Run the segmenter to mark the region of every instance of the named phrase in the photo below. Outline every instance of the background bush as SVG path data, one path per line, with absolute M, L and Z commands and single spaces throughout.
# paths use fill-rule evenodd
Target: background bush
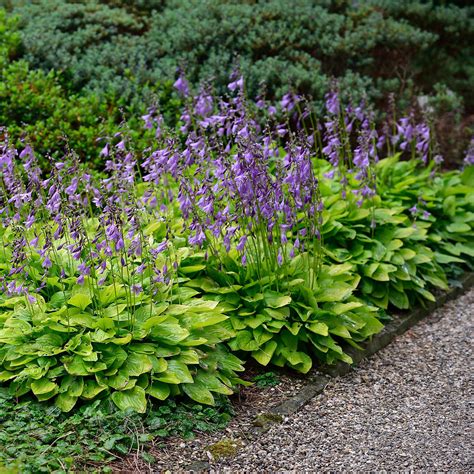
M 291 4 L 284 0 L 254 1 L 224 1 L 176 0 L 145 2 L 141 1 L 75 2 L 60 0 L 39 0 L 32 2 L 9 0 L 10 8 L 19 15 L 24 49 L 22 54 L 33 66 L 48 70 L 55 68 L 65 71 L 75 87 L 83 87 L 102 92 L 111 89 L 135 95 L 134 84 L 174 78 L 177 67 L 182 65 L 195 83 L 212 77 L 221 89 L 225 88 L 229 74 L 239 58 L 251 93 L 256 94 L 264 81 L 270 94 L 283 94 L 290 85 L 319 99 L 325 91 L 332 76 L 338 77 L 345 85 L 355 88 L 358 94 L 365 92 L 378 99 L 388 92 L 407 93 L 415 91 L 432 92 L 436 83 L 444 83 L 455 92 L 465 97 L 467 106 L 472 107 L 474 98 L 472 86 L 474 30 L 473 7 L 456 5 L 451 2 L 414 2 L 389 0 L 337 1 L 294 0 Z
M 147 89 L 147 96 L 138 102 L 129 101 L 130 96 L 121 96 L 116 93 L 118 89 L 105 89 L 99 94 L 95 92 L 83 90 L 79 87 L 73 87 L 66 71 L 39 69 L 21 57 L 22 43 L 20 34 L 17 29 L 18 21 L 17 17 L 7 17 L 4 10 L 0 10 L 0 126 L 6 126 L 11 137 L 18 141 L 26 138 L 43 158 L 43 165 L 46 166 L 45 157 L 50 154 L 53 158 L 63 156 L 68 149 L 73 149 L 81 158 L 86 160 L 93 166 L 99 166 L 97 139 L 114 135 L 120 129 L 128 128 L 137 146 L 142 146 L 141 141 L 145 135 L 140 115 L 144 114 L 151 103 L 160 102 L 161 110 L 169 121 L 173 122 L 179 101 L 172 91 L 172 83 L 163 81 Z M 44 45 L 47 49 L 52 46 Z
M 52 70 L 61 71 L 53 77 L 56 85 L 62 87 L 64 96 L 95 94 L 108 104 L 97 104 L 97 99 L 80 103 L 75 99 L 69 108 L 80 109 L 81 123 L 66 124 L 68 117 L 59 125 L 54 119 L 47 125 L 37 124 L 42 136 L 54 128 L 80 138 L 71 140 L 84 155 L 90 148 L 90 135 L 86 130 L 89 125 L 97 128 L 97 119 L 86 115 L 106 115 L 116 123 L 118 119 L 117 107 L 126 107 L 128 112 L 141 112 L 155 97 L 159 85 L 175 79 L 178 68 L 183 68 L 194 85 L 210 80 L 220 94 L 225 91 L 229 75 L 238 63 L 246 79 L 246 92 L 253 98 L 263 91 L 271 98 L 279 98 L 290 88 L 313 97 L 316 105 L 320 104 L 334 77 L 339 80 L 341 90 L 357 100 L 365 96 L 386 111 L 390 93 L 395 94 L 402 109 L 419 102 L 439 115 L 436 126 L 444 155 L 458 156 L 467 138 L 466 127 L 473 121 L 468 118 L 474 108 L 472 80 L 474 69 L 474 8 L 467 2 L 372 0 L 351 1 L 347 0 L 295 0 L 291 2 L 284 0 L 203 0 L 116 0 L 79 2 L 60 0 L 0 0 L 12 15 L 18 16 L 21 41 L 9 54 L 10 58 L 25 59 L 32 69 L 40 69 L 47 74 Z M 41 88 L 36 75 L 31 79 L 40 94 L 49 90 L 51 78 Z M 22 76 L 13 74 L 11 87 L 17 87 L 18 80 L 28 82 L 30 77 L 24 71 Z M 45 149 L 58 141 L 55 134 L 43 142 Z M 1 116 L 3 123 L 18 123 L 18 119 Z M 167 104 L 170 90 L 166 88 L 160 102 Z M 49 109 L 37 105 L 38 115 L 49 114 Z M 29 125 L 36 120 L 23 118 Z M 16 42 L 18 34 L 12 33 Z

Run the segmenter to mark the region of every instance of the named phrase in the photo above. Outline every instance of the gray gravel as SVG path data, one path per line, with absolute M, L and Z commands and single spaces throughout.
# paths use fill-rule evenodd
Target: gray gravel
M 256 472 L 295 471 L 377 471 L 474 472 L 473 425 L 472 418 L 473 368 L 471 342 L 474 310 L 474 289 L 457 300 L 447 304 L 385 348 L 350 374 L 332 381 L 323 394 L 315 398 L 301 411 L 275 426 L 239 451 L 236 457 L 212 464 L 215 470 Z

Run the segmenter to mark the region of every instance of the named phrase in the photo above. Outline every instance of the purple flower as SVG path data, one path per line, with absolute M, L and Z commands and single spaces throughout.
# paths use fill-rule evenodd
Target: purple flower
M 339 99 L 337 91 L 331 91 L 330 93 L 326 94 L 325 99 L 326 97 L 326 108 L 330 114 L 334 115 L 338 115 L 340 106 Z
M 168 246 L 168 242 L 167 240 L 163 240 L 156 248 L 156 252 L 159 253 L 160 253 L 166 250 Z
M 244 90 L 243 89 L 244 84 L 243 77 L 241 76 L 237 78 L 237 79 L 230 83 L 228 85 L 229 90 L 234 91 L 238 89 L 240 90 Z
M 189 96 L 189 87 L 188 83 L 184 77 L 185 76 L 180 75 L 180 77 L 174 82 L 173 86 L 179 93 L 185 97 Z
M 247 236 L 245 235 L 241 237 L 237 246 L 236 245 L 236 249 L 240 252 L 243 252 L 247 240 Z
M 291 93 L 286 93 L 283 97 L 280 103 L 283 110 L 290 112 L 295 106 L 297 102 L 297 97 Z
M 108 142 L 103 148 L 100 153 L 100 156 L 107 157 L 109 156 L 109 147 Z

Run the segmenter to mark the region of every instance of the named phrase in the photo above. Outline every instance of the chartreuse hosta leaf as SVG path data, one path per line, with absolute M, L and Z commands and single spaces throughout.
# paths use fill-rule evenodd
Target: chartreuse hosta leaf
M 140 307 L 133 314 L 125 302 L 115 303 L 111 298 L 112 291 L 102 295 L 101 302 L 105 306 L 100 314 L 95 314 L 92 294 L 89 289 L 75 287 L 66 299 L 55 296 L 53 311 L 40 313 L 26 305 L 25 298 L 5 302 L 0 325 L 0 382 L 10 382 L 10 391 L 20 396 L 30 391 L 40 400 L 54 399 L 57 407 L 64 411 L 71 411 L 77 403 L 100 397 L 108 397 L 122 410 L 130 409 L 143 413 L 146 409 L 148 397 L 163 401 L 172 394 L 184 393 L 200 403 L 214 404 L 214 399 L 206 391 L 231 394 L 233 385 L 241 382 L 235 372 L 244 370 L 239 360 L 218 344 L 234 334 L 228 317 L 218 301 L 199 299 L 195 294 L 179 292 L 181 299 L 179 303 Z M 134 315 L 121 318 L 126 313 Z M 196 381 L 196 388 L 189 389 Z
M 283 285 L 284 289 L 279 292 L 275 289 L 261 293 L 252 284 L 238 290 L 241 304 L 230 316 L 232 325 L 237 332 L 236 336 L 227 343 L 233 351 L 250 352 L 253 358 L 263 365 L 274 364 L 280 366 L 286 365 L 305 374 L 312 366 L 311 352 L 324 362 L 339 360 L 350 362 L 350 358 L 344 353 L 341 344 L 343 340 L 354 344 L 381 330 L 382 325 L 377 318 L 377 308 L 371 307 L 352 296 L 361 278 L 351 272 L 356 266 L 350 263 L 344 263 L 339 265 L 329 266 L 323 265 L 313 288 L 302 286 L 307 278 L 292 278 L 298 280 L 298 284 Z M 299 270 L 304 271 L 304 266 Z

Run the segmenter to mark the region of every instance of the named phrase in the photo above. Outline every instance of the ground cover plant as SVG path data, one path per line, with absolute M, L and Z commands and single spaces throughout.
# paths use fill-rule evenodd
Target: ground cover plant
M 19 403 L 6 392 L 3 388 L 0 392 L 0 421 L 2 428 L 0 435 L 0 469 L 4 466 L 10 467 L 4 472 L 68 472 L 72 470 L 85 470 L 97 472 L 112 472 L 104 465 L 130 453 L 137 455 L 146 463 L 153 463 L 154 459 L 149 450 L 150 444 L 159 445 L 160 441 L 170 436 L 178 436 L 185 439 L 192 439 L 195 433 L 204 433 L 223 429 L 233 414 L 231 403 L 220 398 L 216 407 L 208 407 L 192 403 L 176 403 L 170 400 L 150 410 L 144 415 L 129 412 L 117 411 L 107 404 L 99 400 L 78 410 L 72 415 L 63 413 L 57 408 L 27 400 Z

